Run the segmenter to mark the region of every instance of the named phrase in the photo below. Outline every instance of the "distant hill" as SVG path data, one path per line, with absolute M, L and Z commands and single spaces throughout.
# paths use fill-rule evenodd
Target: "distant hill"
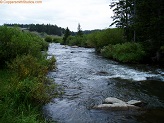
M 64 28 L 60 27 L 56 26 L 58 25 L 44 24 L 3 24 L 6 26 L 11 27 L 15 27 L 13 26 L 19 27 L 26 30 L 40 32 L 38 33 L 42 33 L 42 32 L 47 34 L 50 35 L 55 35 L 62 36 L 64 34 L 65 30 Z M 102 30 L 96 29 L 94 30 L 86 30 L 82 31 L 84 35 L 85 34 L 89 34 L 93 32 L 100 31 Z M 77 32 L 73 32 L 72 30 L 71 35 L 74 36 L 75 36 Z
M 3 24 L 6 26 L 11 27 L 15 26 L 19 27 L 23 29 L 28 29 L 30 31 L 35 31 L 40 33 L 43 32 L 48 34 L 49 35 L 56 35 L 61 36 L 65 31 L 65 29 L 57 26 L 58 25 L 45 24 L 47 25 L 43 24 Z

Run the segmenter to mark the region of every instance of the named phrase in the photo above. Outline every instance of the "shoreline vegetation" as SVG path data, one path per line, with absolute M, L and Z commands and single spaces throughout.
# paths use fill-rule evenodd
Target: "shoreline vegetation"
M 57 95 L 54 91 L 56 85 L 49 80 L 46 76 L 49 70 L 55 69 L 55 65 L 56 59 L 53 57 L 48 60 L 45 52 L 48 47 L 48 43 L 38 36 L 29 32 L 23 31 L 17 28 L 9 28 L 5 26 L 0 26 L 0 60 L 1 58 L 0 65 L 0 122 L 3 123 L 43 123 L 47 122 L 43 117 L 42 111 L 42 107 L 45 103 L 49 102 L 51 98 Z
M 140 41 L 136 42 L 127 40 L 124 34 L 124 30 L 120 28 L 118 28 L 106 29 L 92 32 L 89 34 L 85 34 L 80 30 L 79 29 L 75 36 L 72 36 L 68 28 L 67 28 L 63 37 L 59 38 L 54 38 L 49 36 L 45 39 L 49 42 L 59 43 L 63 45 L 76 46 L 90 48 L 95 48 L 96 53 L 100 54 L 104 57 L 110 59 L 123 63 L 136 64 L 146 64 L 164 66 L 164 45 L 157 46 L 153 45 L 151 41 Z
M 68 27 L 66 29 L 60 28 L 55 30 L 57 31 L 54 32 L 59 32 L 56 30 L 59 30 L 61 35 L 57 34 L 50 35 L 48 30 L 53 30 L 55 26 L 51 25 L 47 25 L 47 26 L 43 24 L 41 25 L 37 24 L 33 24 L 33 29 L 36 29 L 32 33 L 36 34 L 45 39 L 45 41 L 49 43 L 53 42 L 55 43 L 59 43 L 63 45 L 75 46 L 91 48 L 95 48 L 96 52 L 106 58 L 121 62 L 121 63 L 144 64 L 156 65 L 164 67 L 164 45 L 162 39 L 160 39 L 160 45 L 156 39 L 138 32 L 138 35 L 136 35 L 136 40 L 133 39 L 132 31 L 127 34 L 126 35 L 126 30 L 123 28 L 111 28 L 100 30 L 88 30 L 82 31 L 81 26 L 82 25 L 78 24 L 77 32 L 74 32 L 70 31 Z M 13 27 L 16 26 L 23 29 L 23 31 L 25 31 L 29 32 L 31 27 L 30 25 L 24 24 L 26 25 L 20 24 L 3 24 L 5 25 L 9 25 L 9 27 Z M 27 25 L 27 28 L 23 28 L 21 27 L 26 27 Z M 131 38 L 127 38 L 129 37 L 129 34 Z M 63 29 L 62 31 L 59 29 Z M 44 29 L 40 28 L 43 27 Z

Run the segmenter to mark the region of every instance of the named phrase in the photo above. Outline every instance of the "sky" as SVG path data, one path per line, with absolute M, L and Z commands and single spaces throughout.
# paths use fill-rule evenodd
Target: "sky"
M 109 26 L 112 22 L 111 15 L 112 17 L 113 13 L 109 6 L 110 2 L 110 0 L 42 0 L 42 3 L 28 4 L 14 4 L 0 3 L 0 25 L 2 25 L 5 23 L 11 23 L 28 24 L 32 24 L 30 23 L 37 24 L 51 24 L 55 25 L 55 24 L 60 27 L 64 28 L 68 27 L 71 31 L 77 31 L 78 23 L 80 23 L 82 30 L 86 30 L 101 29 L 109 28 Z M 0 0 L 0 2 L 5 1 L 6 0 L 4 0 Z M 13 0 L 7 0 L 6 1 L 15 1 Z M 26 0 L 24 1 L 28 1 L 30 0 Z

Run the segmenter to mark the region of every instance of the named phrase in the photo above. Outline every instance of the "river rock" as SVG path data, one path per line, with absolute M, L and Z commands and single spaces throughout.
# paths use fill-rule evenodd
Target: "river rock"
M 134 100 L 131 100 L 127 102 L 125 102 L 119 99 L 113 97 L 109 97 L 105 99 L 103 103 L 104 104 L 101 104 L 97 106 L 93 107 L 96 109 L 100 109 L 111 110 L 123 111 L 124 110 L 135 110 L 140 109 L 140 105 L 144 102 L 140 101 Z
M 139 107 L 132 105 L 131 105 L 124 103 L 116 103 L 112 104 L 101 104 L 93 108 L 98 109 L 111 110 L 123 111 L 126 110 L 134 110 L 139 109 Z
M 78 48 L 78 46 L 70 46 L 73 48 Z
M 104 103 L 107 104 L 112 104 L 117 103 L 121 104 L 125 104 L 127 103 L 119 99 L 113 97 L 109 97 L 105 99 Z

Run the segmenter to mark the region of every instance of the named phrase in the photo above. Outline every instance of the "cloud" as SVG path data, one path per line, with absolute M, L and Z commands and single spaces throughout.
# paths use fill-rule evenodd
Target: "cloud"
M 72 30 L 76 32 L 78 23 L 80 23 L 83 30 L 101 29 L 109 27 L 109 26 L 112 21 L 110 17 L 112 16 L 112 12 L 110 9 L 109 5 L 110 3 L 106 0 L 42 0 L 42 4 L 13 4 L 9 5 L 5 4 L 0 4 L 1 9 L 0 14 L 1 18 L 2 16 L 4 18 L 0 19 L 0 24 L 7 23 L 29 23 L 27 24 L 34 23 L 41 23 L 39 24 L 46 23 L 55 24 L 64 28 L 69 27 L 71 31 Z

